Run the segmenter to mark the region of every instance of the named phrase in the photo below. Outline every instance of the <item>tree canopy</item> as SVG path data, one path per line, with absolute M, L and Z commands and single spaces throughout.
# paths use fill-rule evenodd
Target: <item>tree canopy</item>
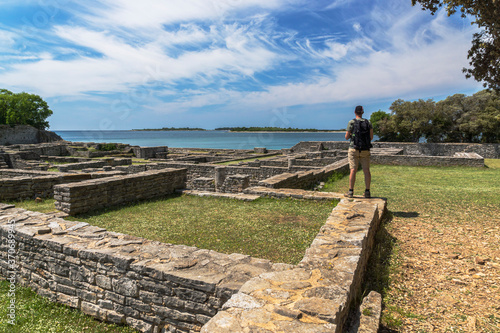
M 45 129 L 49 127 L 49 123 L 46 119 L 53 114 L 48 105 L 40 96 L 24 92 L 18 93 L 12 93 L 11 91 L 4 89 L 0 89 L 0 125 L 30 125 L 39 129 Z
M 391 112 L 378 111 L 372 114 L 370 120 L 373 124 L 374 132 L 379 137 L 379 141 L 406 142 L 419 142 L 422 138 L 427 142 L 500 143 L 500 94 L 493 91 L 483 90 L 471 96 L 456 94 L 436 103 L 432 100 L 420 100 L 411 102 L 397 99 L 390 107 Z
M 433 15 L 441 7 L 445 7 L 449 16 L 454 14 L 460 10 L 462 17 L 471 16 L 475 19 L 474 23 L 483 30 L 473 35 L 472 46 L 468 53 L 468 57 L 471 68 L 464 68 L 463 70 L 467 78 L 473 77 L 476 81 L 483 82 L 484 87 L 488 87 L 500 93 L 500 26 L 499 22 L 500 12 L 500 1 L 496 0 L 412 0 L 413 5 L 419 3 L 424 10 L 429 10 Z

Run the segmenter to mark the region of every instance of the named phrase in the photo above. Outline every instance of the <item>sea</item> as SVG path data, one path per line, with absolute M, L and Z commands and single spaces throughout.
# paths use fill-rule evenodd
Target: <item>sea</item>
M 234 132 L 217 130 L 197 131 L 142 131 L 120 130 L 107 131 L 73 130 L 55 130 L 54 132 L 61 136 L 64 140 L 76 142 L 121 143 L 145 147 L 166 146 L 174 148 L 205 148 L 228 149 L 252 149 L 256 147 L 264 147 L 268 149 L 275 149 L 290 148 L 302 141 L 345 141 L 345 132 Z

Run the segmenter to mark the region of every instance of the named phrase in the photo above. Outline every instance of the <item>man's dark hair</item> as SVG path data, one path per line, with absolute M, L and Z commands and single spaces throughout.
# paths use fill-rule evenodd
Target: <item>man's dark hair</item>
M 355 114 L 360 115 L 362 115 L 364 113 L 363 108 L 363 107 L 359 105 L 357 106 L 356 106 L 355 110 Z

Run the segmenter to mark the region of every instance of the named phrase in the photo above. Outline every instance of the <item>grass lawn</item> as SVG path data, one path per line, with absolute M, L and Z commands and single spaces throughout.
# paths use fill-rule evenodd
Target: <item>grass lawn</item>
M 232 199 L 188 196 L 172 196 L 166 199 L 152 200 L 120 207 L 105 209 L 94 213 L 67 218 L 71 220 L 81 221 L 113 231 L 137 236 L 166 243 L 181 244 L 228 253 L 242 253 L 276 262 L 296 264 L 301 260 L 305 252 L 332 210 L 336 203 L 328 202 L 302 201 L 291 199 L 269 199 L 261 198 L 252 202 L 244 202 Z M 17 207 L 46 213 L 54 211 L 54 200 L 46 200 L 40 203 L 29 201 L 15 203 Z
M 413 167 L 372 165 L 372 196 L 387 198 L 390 214 L 377 234 L 376 247 L 370 261 L 365 284 L 365 294 L 374 289 L 383 295 L 384 305 L 382 316 L 381 332 L 500 332 L 500 196 L 500 160 L 486 160 L 487 168 L 443 167 Z M 348 188 L 348 176 L 328 183 L 326 187 L 328 191 L 345 192 Z M 362 195 L 364 188 L 363 173 L 359 171 L 354 195 Z

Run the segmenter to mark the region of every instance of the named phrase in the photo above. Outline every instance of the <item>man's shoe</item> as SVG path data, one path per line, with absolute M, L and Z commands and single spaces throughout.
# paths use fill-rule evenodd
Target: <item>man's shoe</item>
M 349 190 L 348 193 L 345 193 L 344 196 L 349 198 L 353 198 L 353 190 Z
M 364 195 L 365 198 L 371 198 L 370 190 L 365 190 Z

